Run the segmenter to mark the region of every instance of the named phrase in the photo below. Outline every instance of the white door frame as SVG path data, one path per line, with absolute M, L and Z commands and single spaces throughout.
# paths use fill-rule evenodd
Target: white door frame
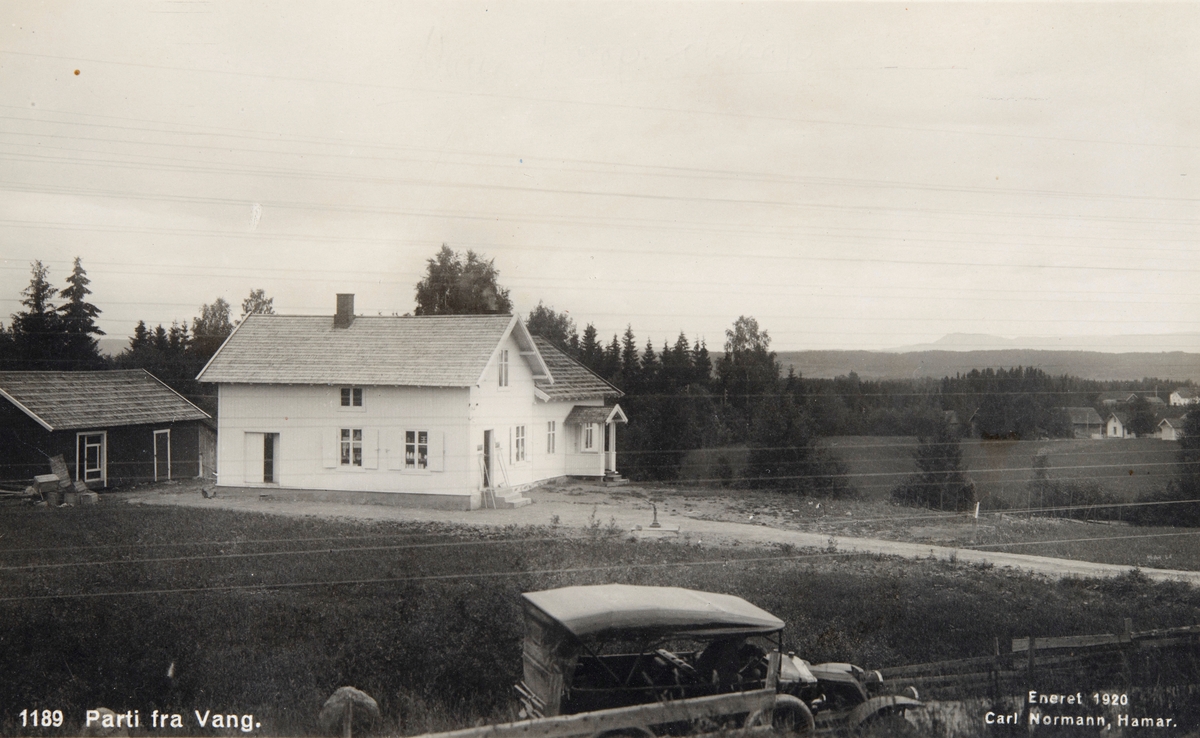
M 160 435 L 166 434 L 166 480 L 172 479 L 171 466 L 171 450 L 170 429 L 153 431 L 154 445 L 154 481 L 160 481 L 159 468 L 158 439 Z
M 107 431 L 89 431 L 87 432 L 77 432 L 76 437 L 76 479 L 88 483 L 99 482 L 102 487 L 107 485 Z M 98 469 L 91 469 L 86 467 L 87 455 L 87 448 L 96 447 L 97 444 L 89 444 L 82 440 L 89 436 L 100 436 L 98 459 L 99 465 Z M 100 476 L 94 478 L 89 478 L 89 472 L 98 471 Z M 83 441 L 83 449 L 81 454 L 81 441 Z

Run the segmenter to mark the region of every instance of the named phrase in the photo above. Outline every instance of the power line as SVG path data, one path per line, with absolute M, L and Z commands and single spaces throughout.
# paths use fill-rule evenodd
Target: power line
M 1196 149 L 1200 147 L 1192 144 L 1167 144 L 1004 133 L 975 130 L 945 129 L 878 123 L 864 123 L 855 121 L 803 118 L 721 110 L 704 110 L 567 99 L 413 86 L 406 86 L 356 80 L 349 81 L 215 69 L 201 69 L 99 59 L 0 50 L 0 54 L 76 62 L 82 61 L 99 64 L 208 75 L 241 77 L 337 86 L 341 88 L 361 88 L 384 89 L 430 95 L 453 95 L 470 98 L 491 99 L 644 112 L 778 122 L 839 127 L 852 127 L 903 132 L 917 132 L 964 136 L 977 136 L 1021 140 L 1037 140 L 1121 146 L 1138 146 L 1165 149 Z
M 289 556 L 323 555 L 339 553 L 396 551 L 452 547 L 461 548 L 488 545 L 507 545 L 519 543 L 536 543 L 559 540 L 553 537 L 525 538 L 459 541 L 381 546 L 284 550 L 210 554 L 197 554 L 184 556 L 134 559 L 117 559 L 105 561 L 85 561 L 27 564 L 0 566 L 0 571 L 29 571 L 94 566 L 106 566 L 187 561 L 187 562 Z M 8 552 L 0 550 L 0 554 Z
M 104 597 L 122 597 L 152 595 L 190 594 L 194 593 L 365 585 L 372 584 L 398 584 L 427 581 L 448 581 L 502 577 L 517 577 L 588 573 L 649 568 L 678 568 L 748 564 L 777 563 L 852 555 L 856 552 L 822 552 L 803 555 L 736 558 L 685 562 L 626 563 L 600 566 L 517 571 L 483 572 L 379 578 L 375 578 L 240 585 L 222 585 L 152 590 L 134 590 L 119 592 L 98 592 L 0 597 L 0 602 L 16 602 L 58 599 L 90 599 Z

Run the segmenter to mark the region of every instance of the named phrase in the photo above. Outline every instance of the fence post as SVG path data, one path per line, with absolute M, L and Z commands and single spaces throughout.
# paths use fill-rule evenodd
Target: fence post
M 992 702 L 997 707 L 1001 698 L 1000 677 L 1001 663 L 999 641 L 999 637 L 993 637 L 993 661 L 991 671 Z
M 1023 694 L 1028 694 L 1028 690 L 1035 688 L 1036 648 L 1036 637 L 1032 635 L 1029 636 L 1028 651 L 1027 674 L 1026 676 L 1027 688 Z M 1022 721 L 1025 725 L 1028 732 L 1033 733 L 1033 727 L 1030 722 L 1030 707 L 1028 699 L 1022 699 L 1024 706 L 1022 712 Z
M 1133 647 L 1132 638 L 1132 618 L 1126 617 L 1123 621 L 1123 630 L 1120 639 L 1119 648 L 1127 685 L 1132 684 L 1134 678 L 1133 669 L 1131 661 L 1131 652 Z

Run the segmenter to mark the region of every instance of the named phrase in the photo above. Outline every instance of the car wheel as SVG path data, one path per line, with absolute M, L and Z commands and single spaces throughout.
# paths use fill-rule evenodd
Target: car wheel
M 770 725 L 777 734 L 785 736 L 804 735 L 811 735 L 815 729 L 815 724 L 811 711 L 800 699 L 786 695 L 781 695 L 776 698 L 776 704 L 770 712 Z M 756 727 L 766 724 L 767 711 L 757 711 L 748 717 L 745 724 L 747 728 Z

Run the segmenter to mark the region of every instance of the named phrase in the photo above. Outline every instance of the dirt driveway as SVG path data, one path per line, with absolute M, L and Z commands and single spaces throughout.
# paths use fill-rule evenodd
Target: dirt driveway
M 218 490 L 216 498 L 204 498 L 195 484 L 147 489 L 118 494 L 129 503 L 252 511 L 280 515 L 356 519 L 453 523 L 471 526 L 537 525 L 570 528 L 602 527 L 644 536 L 653 519 L 652 503 L 632 488 L 606 488 L 596 485 L 577 483 L 539 488 L 525 493 L 534 504 L 513 510 L 444 511 L 370 504 L 345 504 L 287 499 L 287 490 L 262 494 L 263 490 Z M 657 506 L 660 525 L 678 528 L 678 533 L 666 537 L 709 545 L 784 545 L 804 548 L 880 554 L 913 559 L 933 559 L 1007 567 L 1053 577 L 1110 577 L 1129 573 L 1133 567 L 1013 553 L 977 550 L 864 537 L 854 537 L 783 529 L 762 523 L 707 519 L 703 505 L 683 504 L 670 498 Z M 1168 569 L 1138 568 L 1145 577 L 1161 581 L 1181 581 L 1200 586 L 1200 572 Z

